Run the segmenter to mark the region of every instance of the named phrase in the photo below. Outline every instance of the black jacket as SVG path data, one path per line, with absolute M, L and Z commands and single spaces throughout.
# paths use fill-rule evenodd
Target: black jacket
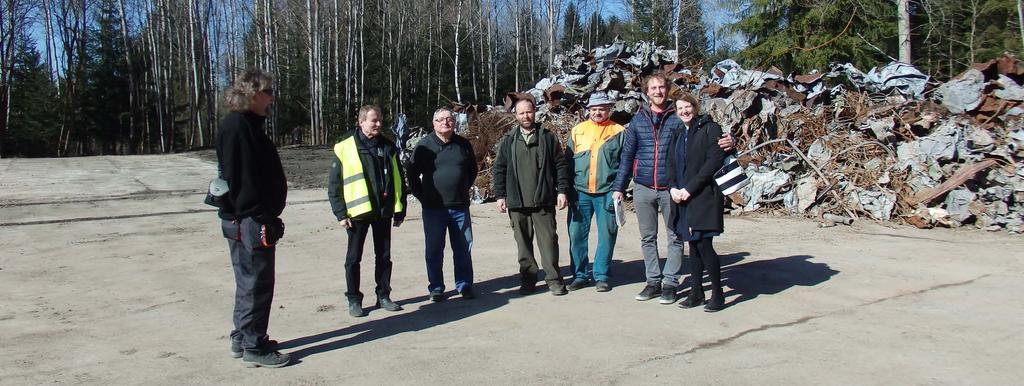
M 549 131 L 538 126 L 534 135 L 539 135 L 538 140 L 541 167 L 538 178 L 537 190 L 533 192 L 537 206 L 554 206 L 556 202 L 556 194 L 568 194 L 572 189 L 572 173 L 571 166 L 563 154 L 564 150 L 555 135 Z M 521 135 L 519 125 L 510 130 L 499 140 L 496 158 L 492 170 L 492 186 L 496 197 L 506 199 L 507 208 L 514 209 L 523 208 L 523 201 L 518 188 L 518 177 L 515 172 L 514 164 L 511 159 L 514 142 Z
M 395 214 L 392 198 L 395 194 L 395 186 L 391 170 L 390 157 L 397 157 L 397 146 L 381 134 L 372 140 L 365 137 L 358 127 L 342 135 L 339 142 L 354 136 L 364 174 L 368 182 L 369 197 L 373 208 L 370 212 L 362 214 L 352 219 L 372 221 L 394 216 L 399 219 L 404 219 L 407 205 L 406 199 L 407 189 L 405 185 L 404 172 L 399 165 L 399 171 L 402 183 L 402 194 L 399 198 L 402 204 L 403 210 Z M 340 221 L 347 218 L 347 210 L 341 180 L 342 161 L 332 154 L 331 170 L 328 176 L 328 197 L 335 217 Z M 382 204 L 384 197 L 388 197 L 386 206 Z
M 454 133 L 448 143 L 444 143 L 436 134 L 431 133 L 418 142 L 407 170 L 408 182 L 413 195 L 427 208 L 461 208 L 470 205 L 469 190 L 474 183 L 478 170 L 475 154 L 469 141 Z
M 685 134 L 681 131 L 674 135 L 670 145 L 671 153 L 668 159 L 668 174 L 671 188 L 686 189 L 692 196 L 684 203 L 687 223 L 692 230 L 722 232 L 724 228 L 723 212 L 724 208 L 724 198 L 714 181 L 714 173 L 722 167 L 725 153 L 717 143 L 722 134 L 721 127 L 705 114 L 694 118 L 694 125 L 686 130 Z M 686 135 L 685 163 L 683 173 L 678 173 L 679 153 L 676 149 L 679 141 L 683 140 L 682 135 Z M 683 175 L 683 182 L 678 178 Z
M 229 206 L 218 211 L 219 217 L 226 220 L 232 220 L 250 217 L 257 222 L 265 224 L 280 216 L 286 206 L 287 182 L 279 156 L 273 143 L 263 130 L 265 118 L 247 110 L 246 112 L 232 112 L 223 118 L 215 142 L 219 170 L 222 178 L 229 183 Z

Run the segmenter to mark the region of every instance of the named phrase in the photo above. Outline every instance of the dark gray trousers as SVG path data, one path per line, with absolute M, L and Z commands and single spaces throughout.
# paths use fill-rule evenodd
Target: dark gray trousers
M 673 230 L 673 224 L 670 223 L 677 206 L 672 201 L 668 190 L 656 190 L 640 184 L 635 184 L 634 193 L 634 202 L 636 215 L 641 237 L 641 244 L 644 260 L 647 285 L 678 286 L 683 266 L 683 253 L 684 243 Z M 658 236 L 659 224 L 663 220 L 668 243 L 668 255 L 664 262 L 664 269 L 661 265 L 657 240 Z M 662 219 L 657 218 L 660 210 Z
M 230 333 L 231 340 L 240 341 L 243 350 L 260 351 L 268 339 L 267 331 L 269 323 L 275 280 L 275 247 L 264 247 L 260 245 L 260 224 L 247 217 L 238 223 L 222 219 L 222 231 L 228 242 L 236 285 L 233 318 L 234 329 Z

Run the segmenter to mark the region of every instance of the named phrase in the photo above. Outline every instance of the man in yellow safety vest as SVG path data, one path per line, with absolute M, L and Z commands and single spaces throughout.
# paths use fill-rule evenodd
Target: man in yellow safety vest
M 355 317 L 366 316 L 362 306 L 363 295 L 360 291 L 360 264 L 365 238 L 372 227 L 375 259 L 375 271 L 377 306 L 392 312 L 403 309 L 390 299 L 392 265 L 390 249 L 391 226 L 399 227 L 405 218 L 406 196 L 403 174 L 398 162 L 398 150 L 394 143 L 381 135 L 381 115 L 378 107 L 371 105 L 361 106 L 358 112 L 358 128 L 345 134 L 334 147 L 334 156 L 328 182 L 328 195 L 332 210 L 340 225 L 347 230 L 348 239 L 345 266 L 347 289 L 345 294 L 349 303 L 349 314 Z

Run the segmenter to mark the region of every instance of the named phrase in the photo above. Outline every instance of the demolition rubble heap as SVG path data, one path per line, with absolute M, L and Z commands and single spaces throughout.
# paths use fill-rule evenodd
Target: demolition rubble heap
M 524 93 L 508 93 L 504 107 L 476 115 L 469 123 L 466 135 L 474 142 L 482 168 L 477 187 L 486 196 L 494 143 L 515 121 L 509 112 L 514 102 L 528 94 L 538 102 L 538 121 L 564 138 L 572 126 L 584 119 L 586 100 L 593 91 L 606 91 L 617 101 L 611 118 L 625 125 L 643 104 L 641 77 L 662 71 L 677 86 L 700 95 L 702 110 L 734 135 L 750 184 L 730 197 L 731 212 L 764 211 L 821 218 L 824 226 L 865 218 L 881 221 L 902 221 L 922 228 L 967 226 L 1018 233 L 1024 230 L 1024 81 L 1024 64 L 1010 55 L 977 65 L 941 85 L 910 65 L 895 62 L 864 73 L 850 64 L 835 65 L 826 73 L 787 76 L 776 68 L 760 71 L 743 69 L 731 59 L 717 63 L 706 76 L 675 64 L 676 53 L 644 42 L 631 46 L 618 42 L 588 52 L 581 47 L 555 58 L 556 75 L 546 78 Z

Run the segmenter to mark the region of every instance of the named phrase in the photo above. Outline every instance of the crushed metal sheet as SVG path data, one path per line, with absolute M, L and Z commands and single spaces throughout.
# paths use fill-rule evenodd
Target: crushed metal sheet
M 763 198 L 769 198 L 774 196 L 784 187 L 789 185 L 791 176 L 781 170 L 764 167 L 759 168 L 747 168 L 746 173 L 750 182 L 743 190 L 743 196 L 746 203 L 745 210 L 750 211 L 758 209 Z
M 952 220 L 956 221 L 958 225 L 966 222 L 974 217 L 970 210 L 970 204 L 977 198 L 976 194 L 967 189 L 963 188 L 954 190 L 948 193 L 944 205 Z
M 855 189 L 849 193 L 849 201 L 858 209 L 871 215 L 875 220 L 886 221 L 890 220 L 893 210 L 896 204 L 896 194 L 888 191 L 859 189 Z
M 936 96 L 941 100 L 942 105 L 946 107 L 951 113 L 958 114 L 965 113 L 977 109 L 981 105 L 986 83 L 983 75 L 979 70 L 971 69 L 962 74 L 956 78 L 939 86 L 936 92 Z

